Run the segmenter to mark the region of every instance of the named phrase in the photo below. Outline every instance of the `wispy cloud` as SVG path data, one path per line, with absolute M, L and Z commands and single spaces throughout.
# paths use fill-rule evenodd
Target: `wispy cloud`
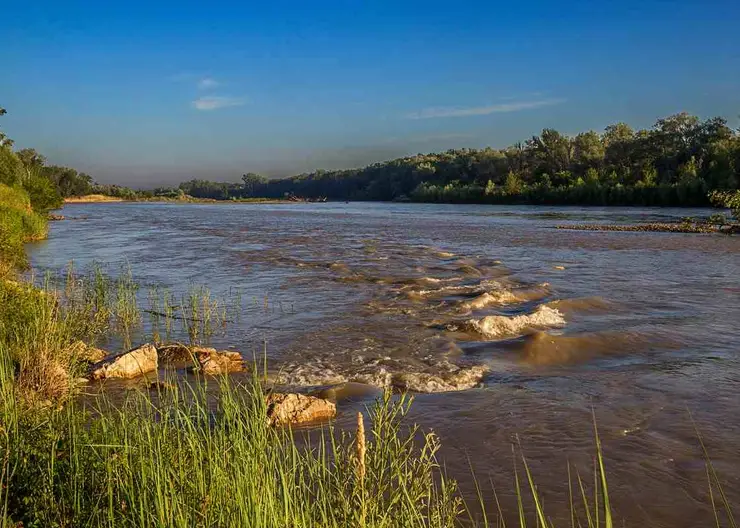
M 192 101 L 192 105 L 196 110 L 207 111 L 230 107 L 245 105 L 245 100 L 242 98 L 223 96 L 204 96 Z
M 565 102 L 565 99 L 541 99 L 539 100 L 525 101 L 505 103 L 493 105 L 474 107 L 437 107 L 425 109 L 405 115 L 406 119 L 425 119 L 438 118 L 461 117 L 487 115 L 497 113 L 506 113 L 532 109 L 559 104 Z
M 205 77 L 198 80 L 197 84 L 198 88 L 203 90 L 216 88 L 221 84 L 215 79 L 209 77 Z

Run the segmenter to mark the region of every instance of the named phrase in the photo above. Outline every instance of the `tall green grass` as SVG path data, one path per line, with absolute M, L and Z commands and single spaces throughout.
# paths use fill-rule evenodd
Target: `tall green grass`
M 30 199 L 23 189 L 0 184 L 0 278 L 9 276 L 13 269 L 27 266 L 27 261 L 24 249 L 24 243 L 45 238 L 47 231 L 46 219 L 31 209 Z
M 104 401 L 93 417 L 73 404 L 42 416 L 19 413 L 5 422 L 0 457 L 5 461 L 2 482 L 5 527 L 21 521 L 27 526 L 262 526 L 266 527 L 333 526 L 453 526 L 463 507 L 454 484 L 441 473 L 435 456 L 439 445 L 433 434 L 415 442 L 416 429 L 405 430 L 401 422 L 408 409 L 408 400 L 386 397 L 369 410 L 370 423 L 367 437 L 363 436 L 363 461 L 357 460 L 356 437 L 327 428 L 315 443 L 293 438 L 304 433 L 268 426 L 262 387 L 256 382 L 240 386 L 222 383 L 217 403 L 209 402 L 205 388 L 183 386 L 154 398 L 138 392 L 118 407 Z M 2 401 L 4 412 L 13 416 L 14 402 Z

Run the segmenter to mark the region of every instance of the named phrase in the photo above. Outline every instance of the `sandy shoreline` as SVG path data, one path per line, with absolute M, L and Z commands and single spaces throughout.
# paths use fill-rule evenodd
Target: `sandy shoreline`
M 89 195 L 74 197 L 68 197 L 64 199 L 64 203 L 85 203 L 108 202 L 120 202 L 124 201 L 123 199 L 104 195 L 95 194 L 93 195 Z
M 156 203 L 197 203 L 232 204 L 236 203 L 247 204 L 277 204 L 300 203 L 310 203 L 308 202 L 301 202 L 289 200 L 270 199 L 240 200 L 220 200 L 200 198 L 178 199 L 157 198 L 145 199 L 138 199 L 130 200 L 102 195 L 87 195 L 76 197 L 68 197 L 64 199 L 64 204 L 85 203 L 145 203 L 149 202 Z

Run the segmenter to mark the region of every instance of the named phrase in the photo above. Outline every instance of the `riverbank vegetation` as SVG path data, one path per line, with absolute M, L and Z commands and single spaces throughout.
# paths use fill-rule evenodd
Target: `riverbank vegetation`
M 730 209 L 734 217 L 738 221 L 740 221 L 740 190 L 733 191 L 714 191 L 710 193 L 709 198 L 713 205 Z
M 145 384 L 134 386 L 124 401 L 114 404 L 103 396 L 87 405 L 79 398 L 86 386 L 81 377 L 90 367 L 89 345 L 106 336 L 128 331 L 141 318 L 130 276 L 109 280 L 97 270 L 80 276 L 71 270 L 60 284 L 47 280 L 40 289 L 19 276 L 24 243 L 44 235 L 45 217 L 33 211 L 27 191 L 0 184 L 0 201 L 3 274 L 0 278 L 0 527 L 147 526 L 452 526 L 463 509 L 454 482 L 444 477 L 434 457 L 439 445 L 433 434 L 419 437 L 415 429 L 408 431 L 400 425 L 409 403 L 385 398 L 370 413 L 369 435 L 350 437 L 329 429 L 313 447 L 294 439 L 292 430 L 269 425 L 263 388 L 257 376 L 243 384 L 230 384 L 227 378 L 155 384 L 158 390 L 151 394 Z M 208 384 L 220 385 L 216 401 Z M 195 312 L 199 321 L 208 319 L 200 312 Z M 193 298 L 193 305 L 203 306 L 202 300 Z

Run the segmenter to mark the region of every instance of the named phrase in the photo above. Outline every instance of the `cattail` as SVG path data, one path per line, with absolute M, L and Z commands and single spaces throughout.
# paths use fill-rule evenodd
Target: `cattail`
M 366 445 L 363 414 L 359 411 L 357 414 L 357 426 L 355 446 L 356 448 L 357 468 L 357 475 L 358 481 L 362 484 L 364 480 L 366 469 L 365 463 Z

